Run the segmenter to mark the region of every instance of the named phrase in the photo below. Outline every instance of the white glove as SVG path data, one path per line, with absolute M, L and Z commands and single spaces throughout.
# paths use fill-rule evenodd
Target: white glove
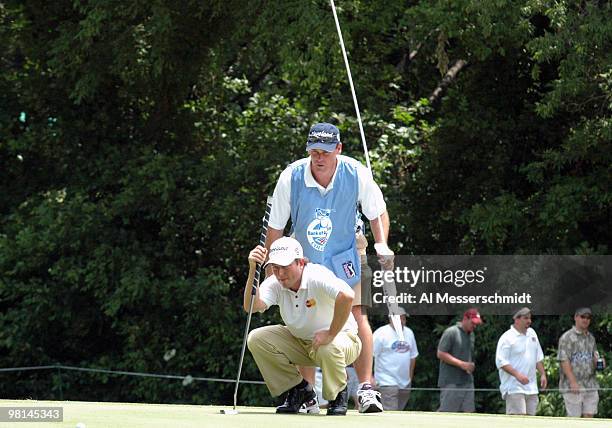
M 388 247 L 386 243 L 375 243 L 374 246 L 376 252 L 378 256 L 378 260 L 384 270 L 393 270 L 394 264 L 394 252 Z

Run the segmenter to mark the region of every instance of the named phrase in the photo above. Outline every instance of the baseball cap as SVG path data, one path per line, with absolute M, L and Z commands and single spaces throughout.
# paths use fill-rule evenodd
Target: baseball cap
M 269 258 L 267 264 L 275 264 L 281 266 L 289 266 L 294 260 L 303 258 L 303 249 L 299 242 L 293 238 L 289 237 L 283 237 L 273 242 L 269 251 Z
M 575 314 L 576 316 L 585 315 L 591 315 L 592 317 L 592 312 L 590 308 L 586 307 L 583 307 L 576 309 Z
M 340 136 L 339 129 L 334 125 L 327 123 L 317 123 L 311 127 L 309 133 L 307 141 L 306 150 L 308 151 L 316 149 L 323 150 L 329 152 L 331 152 L 335 150 L 338 143 L 340 143 Z
M 526 316 L 531 314 L 531 310 L 527 307 L 524 307 L 520 309 L 513 315 L 513 319 L 516 319 L 521 317 Z
M 464 314 L 464 318 L 467 318 L 471 320 L 474 324 L 478 325 L 483 323 L 484 322 L 481 317 L 477 309 L 473 308 L 467 310 Z

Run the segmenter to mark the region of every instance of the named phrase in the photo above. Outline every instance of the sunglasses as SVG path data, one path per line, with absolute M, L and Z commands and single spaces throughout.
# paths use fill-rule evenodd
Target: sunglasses
M 580 318 L 585 319 L 591 320 L 593 318 L 589 315 L 580 315 Z

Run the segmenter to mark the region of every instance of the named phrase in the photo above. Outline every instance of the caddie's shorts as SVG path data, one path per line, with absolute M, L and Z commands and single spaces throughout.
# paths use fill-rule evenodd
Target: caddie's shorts
M 355 297 L 353 301 L 353 306 L 358 306 L 360 305 L 368 307 L 372 307 L 372 296 L 371 289 L 372 271 L 367 262 L 366 249 L 368 245 L 367 238 L 362 234 L 356 234 L 356 243 L 358 252 L 360 256 L 361 276 L 360 282 L 353 287 L 353 291 L 355 292 Z

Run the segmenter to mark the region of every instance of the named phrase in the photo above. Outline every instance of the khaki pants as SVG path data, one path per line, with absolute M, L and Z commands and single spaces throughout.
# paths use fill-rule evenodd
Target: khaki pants
M 343 390 L 347 384 L 346 366 L 352 363 L 358 356 L 361 350 L 361 342 L 356 334 L 340 332 L 331 343 L 320 347 L 316 351 L 312 348 L 311 341 L 304 340 L 294 337 L 284 325 L 274 325 L 259 328 L 251 331 L 248 337 L 247 344 L 270 392 L 274 396 L 278 396 L 301 382 L 302 377 L 295 366 L 316 366 L 321 367 L 323 376 L 323 397 L 327 400 L 334 400 L 339 392 Z
M 513 393 L 505 395 L 506 407 L 506 414 L 511 415 L 532 415 L 532 416 L 536 414 L 537 407 L 539 400 L 537 394 L 531 394 Z
M 597 414 L 599 397 L 598 395 L 598 391 L 585 391 L 583 390 L 578 393 L 568 392 L 564 392 L 563 395 L 567 416 L 574 417 L 580 417 L 584 414 L 592 415 Z
M 381 400 L 384 410 L 397 410 L 402 411 L 406 406 L 408 402 L 410 395 L 410 389 L 408 388 L 404 389 L 397 386 L 380 386 L 377 388 L 381 394 Z

